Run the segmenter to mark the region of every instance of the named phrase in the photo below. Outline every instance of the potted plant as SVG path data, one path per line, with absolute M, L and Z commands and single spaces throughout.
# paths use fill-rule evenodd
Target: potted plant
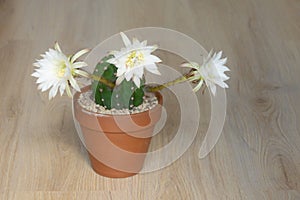
M 123 32 L 121 35 L 125 47 L 118 51 L 109 52 L 104 58 L 100 58 L 92 74 L 82 69 L 88 65 L 77 59 L 87 53 L 87 48 L 67 57 L 62 51 L 59 45 L 55 43 L 54 49 L 50 49 L 38 60 L 33 64 L 36 68 L 32 76 L 37 78 L 38 89 L 45 91 L 49 89 L 49 99 L 53 98 L 59 92 L 61 96 L 66 91 L 67 95 L 73 98 L 74 114 L 80 125 L 92 167 L 96 173 L 104 176 L 118 178 L 131 176 L 138 173 L 142 169 L 144 160 L 150 143 L 153 130 L 161 115 L 163 100 L 159 91 L 168 86 L 184 82 L 191 82 L 195 84 L 194 93 L 204 85 L 215 95 L 217 85 L 224 88 L 228 87 L 224 81 L 230 78 L 223 73 L 229 70 L 225 65 L 227 59 L 222 57 L 222 52 L 215 54 L 210 53 L 201 65 L 194 62 L 188 62 L 181 65 L 190 69 L 180 77 L 164 84 L 155 86 L 145 85 L 145 71 L 160 75 L 157 63 L 161 62 L 160 58 L 152 54 L 157 49 L 157 45 L 147 45 L 146 41 L 141 42 L 135 38 L 131 41 Z M 84 77 L 92 80 L 91 85 L 81 88 L 75 78 Z M 74 96 L 71 90 L 75 90 Z

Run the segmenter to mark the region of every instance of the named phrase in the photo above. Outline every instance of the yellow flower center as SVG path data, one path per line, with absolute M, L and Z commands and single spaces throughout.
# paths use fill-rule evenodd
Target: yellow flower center
M 141 63 L 144 59 L 144 55 L 140 52 L 132 51 L 127 58 L 126 63 L 127 68 L 132 68 L 137 64 Z
M 57 73 L 57 75 L 59 78 L 63 78 L 65 74 L 66 70 L 66 64 L 65 63 L 61 63 L 60 67 Z

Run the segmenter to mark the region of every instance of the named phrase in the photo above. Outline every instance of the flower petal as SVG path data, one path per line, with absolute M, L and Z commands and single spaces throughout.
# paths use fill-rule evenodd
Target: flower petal
M 31 76 L 39 78 L 37 77 L 39 77 L 39 73 L 37 72 L 35 72 L 31 74 Z
M 74 64 L 73 62 L 73 66 L 72 64 L 73 68 L 78 68 L 87 67 L 88 66 L 87 63 L 83 62 L 75 62 Z
M 220 51 L 216 54 L 217 55 L 212 57 L 216 57 L 213 59 L 218 60 L 222 57 L 222 51 Z
M 76 91 L 80 91 L 80 88 L 75 79 L 71 76 L 69 80 L 71 85 Z
M 120 34 L 125 45 L 127 47 L 131 45 L 131 42 L 127 36 L 122 32 Z
M 62 52 L 60 47 L 57 41 L 56 40 L 54 48 L 59 52 Z
M 124 73 L 125 78 L 128 82 L 133 76 L 133 72 L 135 71 L 132 70 L 130 71 L 128 71 Z
M 141 46 L 146 46 L 147 44 L 147 40 L 144 40 L 141 44 L 143 45 Z
M 117 63 L 117 59 L 114 57 L 112 58 L 111 58 L 105 61 L 108 63 L 115 64 Z
M 66 86 L 66 91 L 68 96 L 71 97 L 72 97 L 72 93 L 71 92 L 70 87 L 67 83 Z
M 61 84 L 59 89 L 60 93 L 61 97 L 62 96 L 66 88 L 67 83 L 62 83 L 64 84 Z
M 116 74 L 117 77 L 121 76 L 127 71 L 125 66 L 119 66 L 119 68 L 117 70 L 117 76 Z
M 133 40 L 133 45 L 137 45 L 140 44 L 140 43 L 138 39 L 134 37 Z
M 116 81 L 116 85 L 120 85 L 122 81 L 123 81 L 125 77 L 123 76 L 119 76 Z
M 153 62 L 155 63 L 162 62 L 162 60 L 158 57 L 153 55 L 149 55 L 147 58 Z
M 200 81 L 197 85 L 193 90 L 195 92 L 196 92 L 200 89 L 203 84 L 203 80 L 200 80 Z
M 158 70 L 157 66 L 154 64 L 150 65 L 148 65 L 145 67 L 147 71 L 148 71 L 154 74 L 161 75 L 161 74 Z
M 136 76 L 134 76 L 133 79 L 134 82 L 137 87 L 140 88 L 140 78 Z
M 137 68 L 133 71 L 134 75 L 135 75 L 140 78 L 142 78 L 144 73 L 144 68 L 143 67 L 139 67 Z
M 70 62 L 73 63 L 80 57 L 85 54 L 89 52 L 89 49 L 83 49 L 79 51 L 72 56 Z
M 188 63 L 184 63 L 179 66 L 183 67 L 187 67 L 195 69 L 199 69 L 199 64 L 195 62 L 190 62 Z
M 88 78 L 90 77 L 90 74 L 82 70 L 74 70 L 74 73 L 82 76 Z
M 54 85 L 50 90 L 49 93 L 49 100 L 50 100 L 54 97 L 56 96 L 58 90 L 59 84 Z

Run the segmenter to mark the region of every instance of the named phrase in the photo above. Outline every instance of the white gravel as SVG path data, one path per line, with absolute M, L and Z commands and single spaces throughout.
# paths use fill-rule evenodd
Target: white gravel
M 143 112 L 153 108 L 158 104 L 158 101 L 155 95 L 151 93 L 145 95 L 144 101 L 141 105 L 130 110 L 128 109 L 123 109 L 119 110 L 112 108 L 114 109 L 109 110 L 97 104 L 91 99 L 91 96 L 92 92 L 90 91 L 86 91 L 88 92 L 81 93 L 79 99 L 78 98 L 78 103 L 85 109 L 91 112 L 102 114 L 124 115 L 129 114 L 133 114 Z

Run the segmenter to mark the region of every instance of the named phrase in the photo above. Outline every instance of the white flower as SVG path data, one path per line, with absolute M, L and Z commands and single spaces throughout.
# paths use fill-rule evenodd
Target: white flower
M 137 87 L 140 87 L 140 79 L 142 79 L 144 74 L 144 69 L 145 69 L 152 73 L 160 75 L 160 74 L 155 63 L 161 62 L 161 60 L 156 56 L 150 54 L 157 49 L 157 46 L 147 46 L 147 41 L 140 42 L 135 38 L 133 38 L 132 43 L 129 39 L 125 34 L 121 32 L 120 34 L 125 45 L 125 48 L 123 48 L 119 51 L 114 51 L 111 53 L 115 56 L 106 62 L 113 64 L 117 67 L 117 77 L 116 85 L 120 84 L 124 79 L 124 78 L 128 81 L 132 79 Z
M 198 85 L 192 90 L 197 91 L 201 88 L 204 80 L 205 83 L 212 93 L 214 96 L 216 93 L 216 85 L 217 85 L 223 88 L 228 88 L 228 86 L 224 81 L 228 80 L 230 78 L 223 72 L 230 71 L 228 67 L 225 66 L 227 59 L 228 58 L 225 58 L 221 59 L 222 55 L 222 51 L 221 50 L 218 54 L 214 53 L 212 57 L 212 51 L 211 51 L 206 59 L 205 58 L 202 66 L 201 66 L 197 63 L 193 62 L 187 63 L 185 63 L 181 66 L 185 67 L 189 67 L 195 70 L 192 73 L 192 77 L 189 78 L 190 81 L 199 81 Z
M 54 49 L 49 49 L 45 54 L 41 55 L 42 59 L 38 60 L 33 64 L 36 68 L 34 73 L 31 75 L 37 78 L 38 89 L 39 89 L 43 92 L 51 88 L 49 92 L 49 99 L 53 98 L 57 94 L 58 88 L 61 96 L 66 89 L 68 95 L 72 96 L 70 88 L 69 83 L 75 90 L 80 91 L 80 89 L 74 77 L 74 76 L 79 75 L 87 77 L 88 73 L 81 70 L 79 68 L 87 66 L 87 64 L 83 62 L 75 62 L 77 58 L 78 58 L 89 51 L 86 48 L 78 52 L 72 56 L 68 57 L 64 54 L 62 52 L 58 44 L 59 43 L 55 43 Z

